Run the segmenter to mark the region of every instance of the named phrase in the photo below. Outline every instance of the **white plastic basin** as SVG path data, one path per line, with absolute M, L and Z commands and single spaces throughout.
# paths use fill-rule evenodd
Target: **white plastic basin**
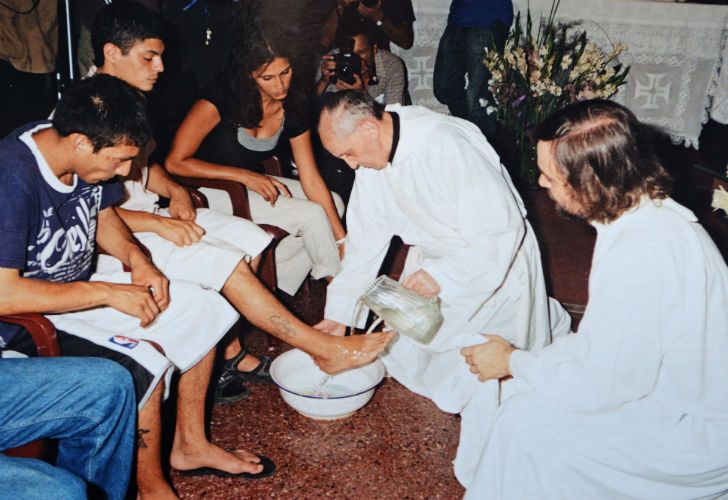
M 334 375 L 321 387 L 321 383 L 326 379 L 326 374 L 317 367 L 309 355 L 297 349 L 292 349 L 280 355 L 273 361 L 270 369 L 271 377 L 278 387 L 285 402 L 297 411 L 307 417 L 320 420 L 332 420 L 348 417 L 367 403 L 373 395 L 375 388 L 385 375 L 385 368 L 378 359 L 368 365 L 350 370 Z

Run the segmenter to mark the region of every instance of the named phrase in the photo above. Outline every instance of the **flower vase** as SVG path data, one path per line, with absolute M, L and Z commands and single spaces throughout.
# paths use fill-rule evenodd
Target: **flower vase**
M 540 173 L 537 163 L 536 143 L 526 139 L 519 144 L 519 171 L 520 183 L 525 187 L 538 189 L 538 180 Z

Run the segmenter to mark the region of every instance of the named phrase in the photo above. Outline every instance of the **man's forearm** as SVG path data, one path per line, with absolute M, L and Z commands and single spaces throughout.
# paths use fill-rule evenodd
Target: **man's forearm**
M 143 262 L 149 262 L 149 260 L 137 243 L 132 234 L 129 228 L 118 215 L 114 208 L 109 207 L 101 211 L 98 218 L 97 243 L 110 255 L 116 258 L 126 265 L 133 269 L 137 265 Z
M 164 168 L 158 164 L 155 163 L 149 167 L 149 177 L 147 185 L 147 189 L 165 198 L 173 198 L 180 193 L 186 193 L 186 188 L 175 182 Z
M 142 232 L 157 232 L 158 220 L 160 216 L 153 213 L 133 210 L 129 210 L 118 207 L 115 209 L 117 214 L 133 233 Z
M 52 282 L 18 277 L 11 285 L 3 287 L 3 293 L 0 299 L 0 314 L 47 313 L 54 313 L 69 312 L 88 309 L 106 305 L 111 289 L 110 284 L 103 282 L 93 282 L 81 281 L 68 283 Z

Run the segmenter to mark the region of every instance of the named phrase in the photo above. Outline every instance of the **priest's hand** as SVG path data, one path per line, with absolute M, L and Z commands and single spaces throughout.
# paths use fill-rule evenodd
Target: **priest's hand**
M 346 333 L 346 327 L 345 325 L 329 319 L 325 319 L 312 327 L 317 330 L 318 330 L 333 336 L 344 336 Z
M 462 348 L 461 353 L 470 367 L 471 372 L 478 375 L 478 380 L 483 381 L 494 379 L 499 379 L 511 375 L 509 365 L 510 356 L 512 352 L 516 350 L 513 346 L 500 336 L 494 335 L 483 335 L 489 340 L 482 344 Z
M 406 277 L 402 284 L 403 286 L 423 296 L 430 298 L 435 297 L 440 293 L 441 289 L 436 280 L 428 273 L 421 269 Z

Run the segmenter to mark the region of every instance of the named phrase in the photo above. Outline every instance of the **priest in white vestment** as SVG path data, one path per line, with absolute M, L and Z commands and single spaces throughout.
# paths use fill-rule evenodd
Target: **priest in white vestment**
M 482 381 L 514 376 L 502 384 L 502 406 L 474 478 L 466 493 L 466 499 L 563 498 L 645 498 L 666 499 L 715 498 L 728 494 L 728 269 L 722 256 L 692 212 L 668 197 L 670 178 L 651 152 L 650 137 L 631 112 L 617 104 L 606 101 L 587 101 L 568 107 L 545 121 L 537 131 L 540 181 L 561 209 L 589 221 L 598 231 L 589 283 L 589 301 L 577 333 L 559 339 L 542 349 L 526 352 L 493 335 L 487 343 L 462 350 L 465 357 Z
M 432 342 L 426 347 L 400 335 L 382 359 L 389 373 L 409 389 L 433 400 L 444 411 L 462 414 L 460 442 L 454 469 L 459 480 L 467 486 L 485 442 L 482 427 L 496 413 L 500 388 L 496 381 L 483 384 L 473 378 L 458 351 L 464 346 L 482 343 L 484 332 L 502 332 L 510 342 L 522 349 L 541 348 L 551 343 L 551 323 L 558 324 L 559 333 L 568 333 L 569 321 L 564 309 L 547 297 L 538 245 L 526 217 L 523 205 L 497 155 L 476 126 L 464 120 L 438 114 L 421 107 L 392 105 L 384 109 L 364 94 L 350 91 L 325 96 L 318 130 L 325 148 L 357 170 L 347 215 L 347 233 L 343 271 L 329 284 L 324 319 L 316 328 L 342 336 L 354 313 L 359 297 L 374 280 L 394 235 L 412 246 L 403 275 L 404 285 L 425 296 L 439 296 L 445 321 Z

